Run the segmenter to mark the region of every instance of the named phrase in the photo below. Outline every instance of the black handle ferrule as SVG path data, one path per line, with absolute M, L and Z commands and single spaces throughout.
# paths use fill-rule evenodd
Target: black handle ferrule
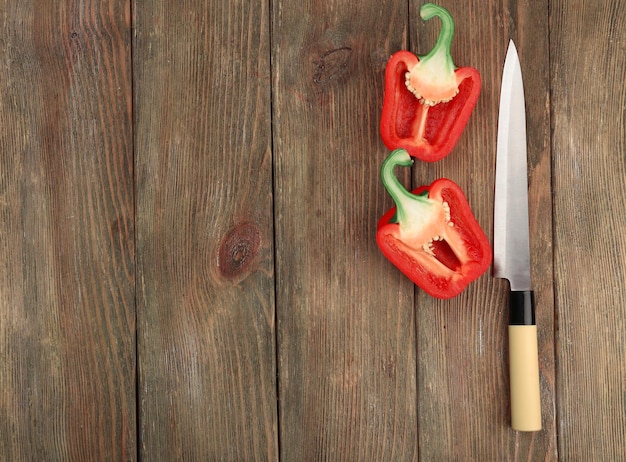
M 511 291 L 510 300 L 510 321 L 509 325 L 535 325 L 536 323 L 535 317 L 534 300 L 534 295 L 533 291 L 529 290 L 527 291 Z

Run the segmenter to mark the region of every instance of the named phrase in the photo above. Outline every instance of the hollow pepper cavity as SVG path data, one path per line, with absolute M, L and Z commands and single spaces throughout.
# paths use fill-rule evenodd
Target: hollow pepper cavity
M 410 167 L 414 162 L 405 149 L 397 149 L 392 152 L 383 163 L 381 170 L 382 182 L 397 206 L 387 212 L 378 222 L 377 243 L 384 256 L 421 289 L 436 298 L 447 299 L 457 295 L 489 268 L 492 258 L 492 251 L 488 240 L 474 216 L 467 200 L 459 186 L 445 177 L 410 192 L 401 185 L 394 172 L 396 166 Z
M 450 153 L 463 131 L 476 104 L 480 92 L 481 82 L 480 74 L 475 68 L 465 67 L 457 68 L 452 60 L 450 48 L 454 32 L 454 23 L 449 11 L 439 6 L 429 3 L 422 5 L 420 12 L 422 19 L 428 20 L 436 16 L 441 19 L 442 26 L 436 45 L 427 55 L 419 57 L 406 50 L 395 52 L 387 63 L 385 74 L 385 89 L 380 127 L 381 136 L 388 149 L 405 148 L 411 156 L 424 161 L 432 162 L 442 159 Z

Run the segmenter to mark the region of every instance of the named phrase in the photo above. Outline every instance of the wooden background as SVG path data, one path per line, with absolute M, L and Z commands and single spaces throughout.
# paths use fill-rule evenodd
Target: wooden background
M 622 0 L 440 1 L 455 17 L 457 28 L 452 51 L 457 65 L 478 67 L 483 79 L 483 94 L 453 154 L 434 164 L 417 163 L 401 180 L 422 185 L 444 175 L 460 184 L 491 241 L 497 112 L 502 67 L 508 41 L 514 38 L 521 57 L 527 96 L 533 277 L 537 299 L 544 430 L 520 434 L 509 429 L 506 283 L 485 274 L 456 299 L 440 302 L 419 291 L 382 257 L 374 241 L 376 221 L 392 204 L 377 175 L 387 152 L 378 135 L 385 62 L 399 48 L 423 54 L 433 46 L 440 22 L 419 20 L 420 2 L 385 0 L 340 1 L 0 0 L 0 459 L 9 461 L 52 460 L 329 460 L 363 461 L 464 460 L 624 460 L 626 456 L 626 143 L 626 3 Z

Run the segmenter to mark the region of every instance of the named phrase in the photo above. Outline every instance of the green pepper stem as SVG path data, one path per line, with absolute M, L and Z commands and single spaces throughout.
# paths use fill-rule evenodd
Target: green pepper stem
M 446 9 L 437 5 L 430 3 L 426 3 L 421 7 L 420 12 L 422 19 L 429 20 L 436 16 L 440 18 L 442 25 L 441 30 L 435 45 L 426 56 L 420 57 L 420 61 L 425 62 L 431 59 L 438 58 L 443 60 L 453 72 L 456 68 L 452 59 L 450 50 L 452 41 L 454 34 L 454 22 L 452 17 Z
M 410 219 L 422 213 L 417 209 L 423 210 L 424 207 L 429 208 L 431 202 L 427 197 L 413 194 L 406 189 L 400 182 L 394 173 L 394 168 L 397 166 L 409 167 L 413 164 L 413 160 L 405 149 L 396 149 L 386 158 L 381 167 L 381 179 L 384 186 L 396 204 L 396 213 L 394 222 L 401 224 L 408 223 Z

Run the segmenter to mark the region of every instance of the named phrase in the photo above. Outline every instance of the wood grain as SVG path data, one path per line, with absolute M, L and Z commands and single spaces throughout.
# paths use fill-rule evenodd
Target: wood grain
M 427 184 L 440 177 L 450 177 L 463 188 L 479 222 L 492 241 L 496 132 L 501 74 L 508 41 L 514 39 L 521 58 L 527 105 L 531 247 L 539 333 L 543 430 L 537 433 L 513 433 L 509 423 L 506 283 L 485 274 L 454 300 L 438 301 L 420 292 L 381 255 L 375 243 L 376 220 L 393 205 L 379 179 L 379 167 L 388 153 L 378 136 L 385 64 L 392 53 L 403 48 L 424 55 L 435 42 L 440 22 L 419 19 L 419 1 L 256 1 L 0 0 L 0 275 L 0 460 L 621 460 L 626 458 L 626 295 L 626 223 L 620 208 L 626 200 L 626 17 L 624 0 L 437 2 L 450 10 L 457 25 L 452 51 L 457 66 L 476 66 L 484 79 L 480 100 L 457 146 L 446 159 L 432 164 L 420 162 L 400 173 L 404 185 Z
M 387 153 L 380 140 L 378 128 L 384 68 L 391 51 L 404 45 L 406 25 L 406 6 L 401 2 L 306 2 L 296 9 L 290 1 L 273 2 L 273 56 L 276 255 L 281 460 L 417 460 L 417 432 L 415 382 L 415 345 L 412 285 L 382 257 L 375 244 L 376 221 L 392 205 L 379 180 L 379 168 Z
M 624 289 L 626 285 L 626 220 L 621 210 L 626 198 L 626 138 L 625 123 L 626 91 L 624 85 L 626 70 L 626 2 L 558 1 L 553 4 L 550 36 L 552 61 L 554 185 L 555 223 L 555 276 L 557 320 L 559 451 L 564 460 L 621 460 L 626 458 L 626 373 L 625 354 L 626 305 Z
M 136 34 L 134 54 L 137 187 L 137 223 L 139 383 L 141 457 L 146 460 L 273 460 L 277 458 L 277 433 L 274 308 L 272 201 L 272 161 L 270 142 L 269 13 L 266 2 L 163 1 L 135 2 Z
M 520 3 L 440 1 L 455 18 L 456 28 L 451 53 L 457 67 L 472 66 L 478 69 L 482 78 L 481 95 L 464 133 L 451 154 L 436 164 L 417 164 L 414 170 L 414 184 L 428 184 L 440 177 L 447 177 L 458 183 L 466 194 L 475 216 L 493 243 L 493 208 L 497 127 L 501 74 L 509 39 L 515 40 L 521 60 L 526 93 L 528 135 L 530 224 L 534 290 L 538 306 L 537 317 L 539 336 L 543 431 L 536 433 L 517 433 L 510 428 L 508 349 L 508 282 L 493 279 L 490 270 L 473 283 L 457 298 L 447 301 L 439 301 L 419 292 L 416 300 L 417 326 L 419 420 L 420 456 L 425 460 L 553 460 L 557 457 L 554 394 L 553 313 L 551 241 L 550 142 L 548 19 L 547 2 L 533 2 L 532 6 Z M 418 54 L 426 54 L 434 44 L 441 27 L 438 20 L 425 22 L 419 18 L 420 1 L 411 3 L 411 49 Z
M 0 256 L 0 385 L 0 446 L 3 460 L 86 460 L 95 455 L 102 460 L 133 460 L 136 452 L 135 409 L 134 214 L 131 115 L 130 20 L 125 1 L 73 1 L 1 1 L 0 6 Z

